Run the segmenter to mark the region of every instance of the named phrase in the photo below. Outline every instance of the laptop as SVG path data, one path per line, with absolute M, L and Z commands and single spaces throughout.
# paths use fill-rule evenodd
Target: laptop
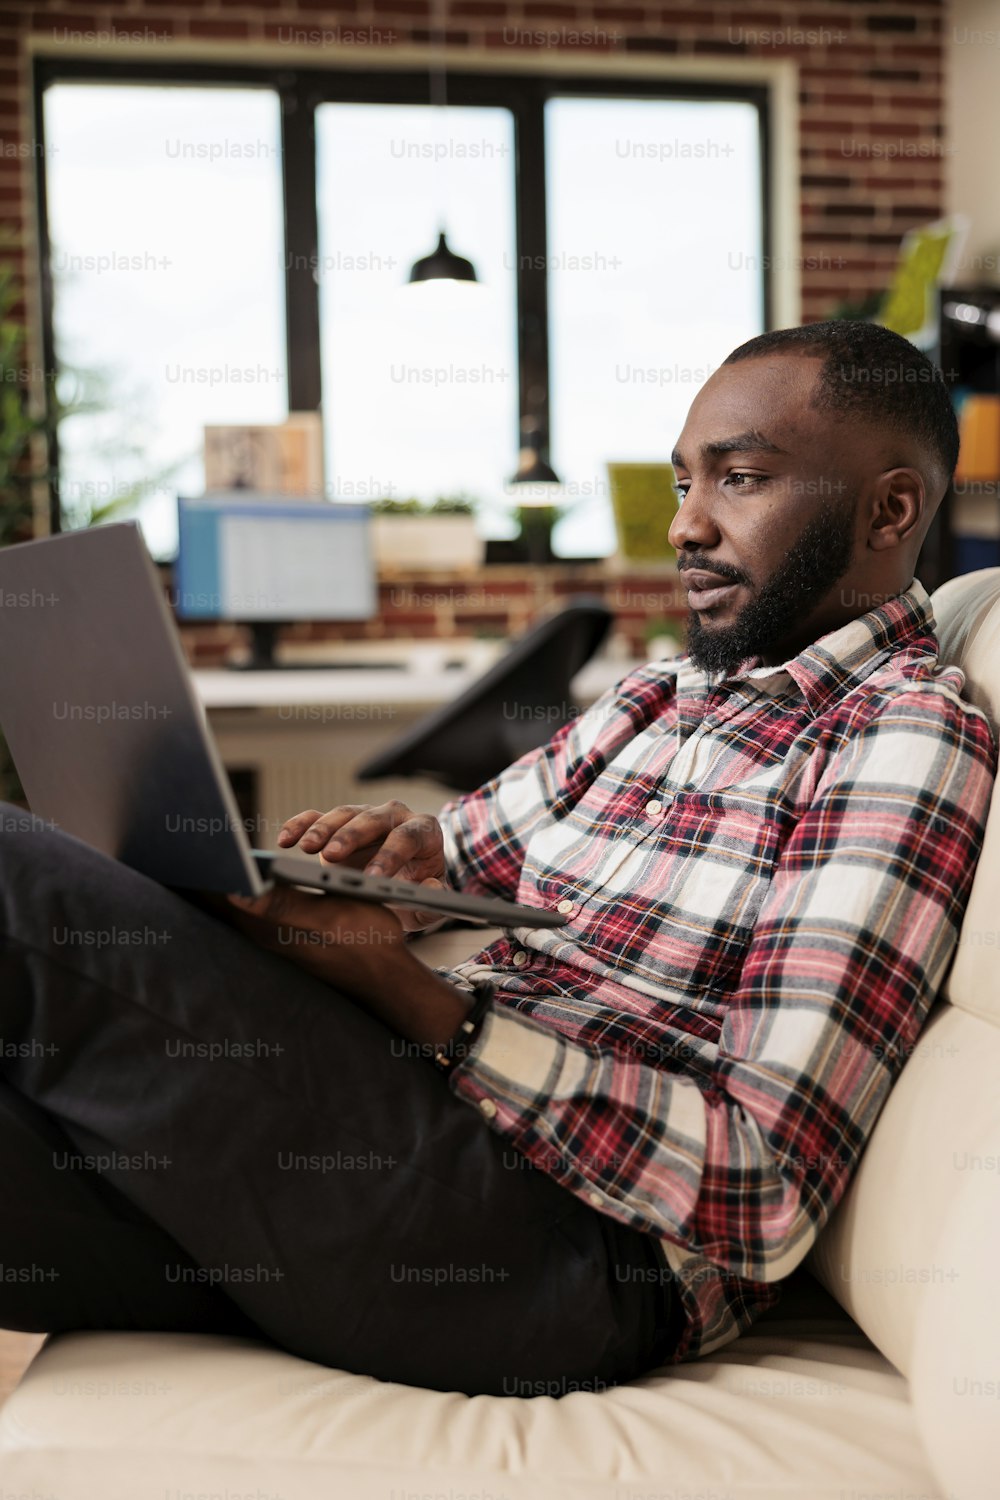
M 565 915 L 498 899 L 426 888 L 403 879 L 379 877 L 299 853 L 252 850 L 202 705 L 196 694 L 164 590 L 137 523 L 129 521 L 0 548 L 0 725 L 33 814 L 166 886 L 255 897 L 282 881 L 377 903 L 412 907 L 502 927 L 552 928 L 565 924 Z

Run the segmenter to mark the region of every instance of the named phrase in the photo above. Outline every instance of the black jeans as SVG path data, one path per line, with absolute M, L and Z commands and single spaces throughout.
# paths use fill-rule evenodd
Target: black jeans
M 348 999 L 178 895 L 0 802 L 0 1246 L 0 1327 L 46 1332 L 89 1328 L 227 1332 L 270 1340 L 299 1357 L 384 1379 L 471 1394 L 555 1394 L 625 1381 L 667 1358 L 684 1328 L 681 1305 L 670 1276 L 661 1274 L 651 1240 L 599 1214 L 529 1165 L 396 1036 Z

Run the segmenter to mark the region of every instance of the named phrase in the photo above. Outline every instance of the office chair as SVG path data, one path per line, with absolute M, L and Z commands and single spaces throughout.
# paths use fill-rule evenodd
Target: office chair
M 547 741 L 558 728 L 581 710 L 570 696 L 571 680 L 602 644 L 614 615 L 600 600 L 580 596 L 556 614 L 539 621 L 513 643 L 503 657 L 452 701 L 432 711 L 354 773 L 361 782 L 386 777 L 424 776 L 456 791 L 471 791 L 491 779 L 521 755 Z

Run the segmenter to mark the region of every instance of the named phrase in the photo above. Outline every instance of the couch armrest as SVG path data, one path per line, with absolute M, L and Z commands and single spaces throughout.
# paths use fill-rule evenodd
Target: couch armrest
M 996 1294 L 996 1248 L 1000 1240 L 1000 1090 L 1000 1027 L 941 1001 L 934 1008 L 883 1109 L 848 1190 L 805 1263 L 880 1350 L 910 1381 L 921 1433 L 943 1491 L 955 1500 L 986 1500 L 995 1465 L 997 1405 L 997 1350 L 1000 1345 L 1000 1299 Z

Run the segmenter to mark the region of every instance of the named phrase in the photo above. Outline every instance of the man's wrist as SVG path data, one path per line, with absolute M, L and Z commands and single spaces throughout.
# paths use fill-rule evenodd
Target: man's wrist
M 485 980 L 474 984 L 472 1002 L 455 1032 L 446 1044 L 437 1048 L 434 1055 L 434 1061 L 439 1070 L 448 1076 L 454 1067 L 465 1060 L 475 1043 L 482 1028 L 484 1019 L 492 1004 L 494 993 L 494 986 Z
M 359 997 L 367 1010 L 408 1040 L 438 1048 L 446 1045 L 456 1033 L 469 1008 L 468 996 L 404 950 L 400 952 L 408 962 L 392 966 L 392 975 L 385 975 L 388 981 L 372 987 Z

